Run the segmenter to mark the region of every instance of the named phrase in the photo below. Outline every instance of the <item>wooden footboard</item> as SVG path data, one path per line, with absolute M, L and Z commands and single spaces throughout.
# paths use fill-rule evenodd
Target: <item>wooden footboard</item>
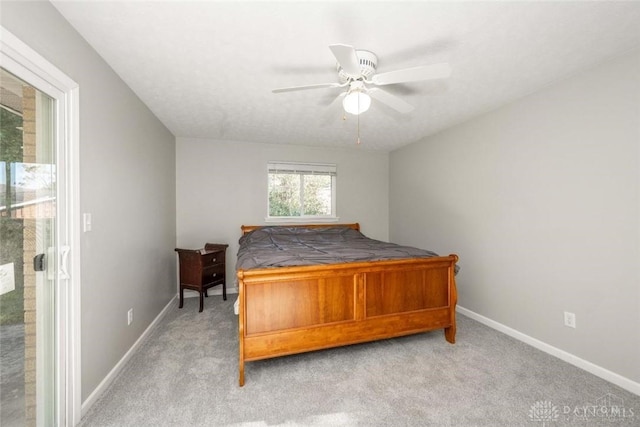
M 442 257 L 313 266 L 242 270 L 238 271 L 239 287 L 239 384 L 244 386 L 244 372 L 245 362 L 423 332 L 443 328 L 448 342 L 454 343 L 456 330 L 455 307 L 457 299 L 454 268 L 458 259 L 457 255 Z

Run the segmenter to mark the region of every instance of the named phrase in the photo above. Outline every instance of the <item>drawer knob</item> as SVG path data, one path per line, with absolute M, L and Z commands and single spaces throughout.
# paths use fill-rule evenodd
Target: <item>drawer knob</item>
M 217 260 L 218 259 L 214 258 L 213 257 L 212 262 L 216 262 Z
M 213 277 L 216 277 L 217 275 L 217 273 L 213 273 Z

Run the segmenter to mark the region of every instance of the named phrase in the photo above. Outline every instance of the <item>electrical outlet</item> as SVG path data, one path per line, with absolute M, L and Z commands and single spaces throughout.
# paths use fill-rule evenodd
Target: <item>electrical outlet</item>
M 133 321 L 133 308 L 129 309 L 127 315 L 127 319 L 128 325 L 132 325 L 131 324 Z
M 574 313 L 564 311 L 564 325 L 568 327 L 575 328 L 576 328 L 576 318 Z

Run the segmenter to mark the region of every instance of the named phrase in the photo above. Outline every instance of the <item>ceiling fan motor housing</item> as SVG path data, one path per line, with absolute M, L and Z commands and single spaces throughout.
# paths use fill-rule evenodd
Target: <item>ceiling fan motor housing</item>
M 367 81 L 374 74 L 377 68 L 378 60 L 377 56 L 372 52 L 365 50 L 356 50 L 356 54 L 358 58 L 361 70 L 361 75 L 357 76 L 351 75 L 345 72 L 339 64 L 337 66 L 338 73 L 341 83 L 356 79 L 363 78 Z

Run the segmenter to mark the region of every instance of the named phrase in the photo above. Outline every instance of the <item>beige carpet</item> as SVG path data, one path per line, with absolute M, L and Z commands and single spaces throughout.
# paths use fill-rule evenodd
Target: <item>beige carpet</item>
M 233 296 L 225 303 L 219 295 L 205 299 L 205 311 L 198 314 L 198 298 L 186 299 L 184 309 L 173 308 L 149 337 L 111 386 L 83 419 L 82 426 L 474 426 L 640 426 L 640 397 L 459 314 L 457 344 L 446 343 L 442 331 L 250 363 L 246 364 L 246 386 L 238 387 L 237 362 L 237 321 L 233 311 Z

